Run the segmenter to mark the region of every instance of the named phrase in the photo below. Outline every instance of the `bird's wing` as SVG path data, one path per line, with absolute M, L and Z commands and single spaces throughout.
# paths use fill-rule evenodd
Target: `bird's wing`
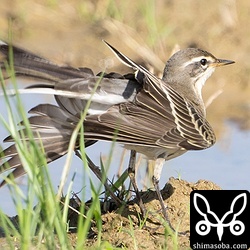
M 8 69 L 12 63 L 17 77 L 31 78 L 34 80 L 31 85 L 24 89 L 19 89 L 19 93 L 25 93 L 32 94 L 34 93 L 55 95 L 56 100 L 61 108 L 70 113 L 79 117 L 85 108 L 86 104 L 91 96 L 91 106 L 89 109 L 89 114 L 99 114 L 105 111 L 114 104 L 133 100 L 141 85 L 135 78 L 133 74 L 122 75 L 117 73 L 112 72 L 107 74 L 105 73 L 94 74 L 92 70 L 88 68 L 77 68 L 62 66 L 56 64 L 42 57 L 36 55 L 30 52 L 12 45 L 2 42 L 0 42 L 0 65 L 1 69 L 5 72 L 6 79 L 10 73 Z M 8 90 L 6 93 L 15 94 L 15 90 Z M 94 87 L 98 84 L 97 88 Z
M 135 96 L 142 87 L 140 83 L 135 79 L 131 78 L 128 79 L 128 76 L 123 76 L 119 78 L 112 78 L 109 74 L 102 77 L 97 76 L 84 79 L 74 79 L 58 82 L 55 86 L 56 101 L 60 107 L 71 114 L 76 115 L 79 117 L 84 110 L 88 101 L 91 99 L 90 106 L 87 113 L 88 115 L 95 114 L 100 114 L 105 112 L 113 105 L 134 100 Z
M 153 98 L 143 91 L 136 96 L 136 102 L 123 103 L 119 105 L 115 105 L 106 112 L 100 115 L 87 116 L 85 123 L 85 139 L 108 140 L 115 140 L 122 143 L 153 147 L 162 147 L 170 149 L 177 148 L 189 150 L 193 150 L 204 149 L 214 144 L 215 140 L 214 132 L 206 119 L 196 113 L 192 106 L 188 106 L 183 98 L 180 99 L 181 101 L 178 107 L 173 108 L 170 99 L 161 97 L 164 102 L 158 103 Z
M 122 62 L 126 65 L 136 70 L 136 77 L 141 77 L 140 74 L 143 74 L 143 88 L 136 96 L 134 102 L 129 102 L 116 105 L 103 114 L 96 116 L 87 116 L 85 123 L 85 139 L 98 139 L 111 140 L 115 138 L 117 141 L 128 144 L 134 144 L 152 147 L 179 148 L 190 150 L 195 150 L 207 148 L 214 144 L 215 140 L 215 135 L 210 125 L 200 112 L 195 107 L 192 103 L 180 95 L 173 89 L 161 80 L 156 77 L 145 68 L 137 64 L 110 45 L 107 44 Z

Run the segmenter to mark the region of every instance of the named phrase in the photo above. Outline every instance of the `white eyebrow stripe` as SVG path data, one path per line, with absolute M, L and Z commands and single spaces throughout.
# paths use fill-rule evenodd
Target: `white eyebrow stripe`
M 184 63 L 182 66 L 184 68 L 188 65 L 192 63 L 198 62 L 202 59 L 207 59 L 207 61 L 213 61 L 213 58 L 210 56 L 200 56 L 198 57 L 192 58 L 192 59 Z

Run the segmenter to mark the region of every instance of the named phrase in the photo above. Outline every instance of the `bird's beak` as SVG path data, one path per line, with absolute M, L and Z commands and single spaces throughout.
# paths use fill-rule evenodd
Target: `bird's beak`
M 220 59 L 216 59 L 218 60 L 214 63 L 213 64 L 214 67 L 218 67 L 226 65 L 236 63 L 234 61 L 230 60 Z

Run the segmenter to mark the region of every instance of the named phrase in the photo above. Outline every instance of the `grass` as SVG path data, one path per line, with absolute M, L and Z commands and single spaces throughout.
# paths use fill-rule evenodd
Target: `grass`
M 17 89 L 16 82 L 12 64 L 8 68 L 9 73 L 12 77 L 13 88 L 17 90 L 15 97 L 11 97 L 6 93 L 5 82 L 1 74 L 1 85 L 5 100 L 6 108 L 8 112 L 8 119 L 6 120 L 0 115 L 0 121 L 14 139 L 20 158 L 28 177 L 27 186 L 27 191 L 25 192 L 15 183 L 12 177 L 6 179 L 11 196 L 17 212 L 18 220 L 18 227 L 15 227 L 12 220 L 0 210 L 0 224 L 6 236 L 7 249 L 35 249 L 55 249 L 59 247 L 61 249 L 85 249 L 90 227 L 94 221 L 98 232 L 95 241 L 95 249 L 115 249 L 107 241 L 102 242 L 102 224 L 100 200 L 100 196 L 102 188 L 102 183 L 106 183 L 106 174 L 102 174 L 102 179 L 99 186 L 96 187 L 93 183 L 90 176 L 84 145 L 84 134 L 83 121 L 86 114 L 86 110 L 84 111 L 80 120 L 72 135 L 69 145 L 69 149 L 57 195 L 54 189 L 49 175 L 45 155 L 41 153 L 42 145 L 38 145 L 33 136 L 27 116 Z M 77 240 L 73 244 L 69 236 L 69 224 L 68 217 L 70 197 L 72 192 L 72 185 L 74 181 L 74 175 L 67 189 L 66 194 L 63 198 L 64 204 L 61 203 L 62 191 L 66 181 L 70 165 L 76 139 L 79 133 L 81 134 L 80 151 L 85 172 L 85 179 L 87 177 L 90 184 L 92 201 L 88 209 L 83 202 L 80 209 L 76 236 Z M 113 188 L 118 189 L 123 185 L 128 175 L 125 171 L 118 180 L 114 182 Z M 106 166 L 101 160 L 101 165 L 102 173 L 111 163 L 111 159 L 113 156 L 113 147 L 111 147 L 110 154 Z M 23 120 L 23 125 L 26 129 L 26 135 L 18 131 L 17 121 Z M 136 250 L 136 238 L 131 220 L 130 227 L 128 234 L 133 238 Z M 139 219 L 139 229 L 141 230 L 145 223 L 145 219 Z M 120 191 L 124 193 L 123 197 L 129 198 L 127 191 Z M 85 201 L 85 195 L 83 191 L 81 200 Z M 87 180 L 83 179 L 83 187 Z M 28 140 L 23 139 L 28 136 Z M 19 114 L 17 118 L 15 114 Z M 35 201 L 37 205 L 34 207 Z M 44 166 L 38 168 L 37 166 Z M 91 99 L 86 108 L 90 103 Z
M 4 180 L 11 185 L 8 186 L 17 212 L 18 220 L 18 229 L 14 227 L 9 218 L 0 210 L 0 223 L 5 233 L 10 249 L 15 249 L 17 242 L 20 249 L 31 249 L 33 245 L 34 236 L 36 236 L 36 246 L 39 250 L 42 246 L 47 249 L 54 249 L 59 245 L 61 249 L 72 249 L 72 243 L 68 240 L 67 229 L 67 223 L 68 205 L 70 198 L 72 184 L 74 180 L 73 177 L 68 188 L 66 196 L 64 197 L 65 203 L 63 208 L 60 203 L 61 194 L 67 177 L 68 170 L 70 165 L 76 138 L 79 132 L 83 135 L 82 122 L 86 114 L 84 112 L 78 125 L 73 132 L 69 147 L 69 152 L 67 156 L 61 181 L 57 195 L 56 195 L 49 175 L 45 155 L 41 153 L 42 145 L 37 145 L 34 139 L 26 113 L 23 107 L 20 95 L 18 93 L 12 65 L 6 66 L 12 78 L 13 87 L 16 91 L 14 108 L 9 97 L 6 93 L 5 84 L 2 74 L 1 77 L 1 84 L 8 113 L 8 121 L 1 116 L 1 122 L 14 140 L 20 159 L 28 176 L 27 193 L 23 192 L 20 187 L 16 184 L 11 176 Z M 86 216 L 79 216 L 79 225 L 77 235 L 78 240 L 76 245 L 76 249 L 82 249 L 85 243 L 92 220 L 95 217 L 99 230 L 101 228 L 99 196 L 101 189 L 101 183 L 98 188 L 94 186 L 89 178 L 91 187 L 92 197 L 92 204 L 86 213 Z M 15 115 L 17 113 L 21 115 L 17 118 L 23 120 L 23 125 L 27 131 L 27 135 L 19 132 Z M 88 166 L 84 151 L 84 143 L 82 138 L 81 143 L 81 152 L 84 166 Z M 84 215 L 85 209 L 84 202 L 79 212 Z M 37 205 L 34 207 L 35 200 L 37 200 Z M 57 241 L 55 241 L 55 235 L 57 235 Z M 90 105 L 90 100 L 86 108 Z M 28 136 L 28 140 L 23 139 Z M 39 168 L 36 166 L 44 166 Z
M 16 80 L 13 71 L 13 66 L 10 65 L 9 70 L 12 76 L 13 87 L 17 90 L 14 98 L 4 94 L 5 101 L 8 112 L 8 121 L 1 117 L 1 122 L 15 141 L 21 161 L 25 167 L 28 176 L 27 189 L 25 193 L 11 178 L 7 180 L 9 189 L 17 212 L 18 220 L 18 228 L 16 228 L 11 220 L 0 210 L 0 224 L 5 233 L 8 249 L 35 249 L 85 249 L 90 227 L 94 220 L 98 231 L 95 245 L 95 249 L 114 249 L 116 248 L 106 241 L 102 242 L 102 222 L 100 206 L 100 194 L 102 189 L 102 185 L 106 180 L 106 174 L 103 174 L 102 179 L 99 186 L 95 186 L 91 179 L 84 147 L 84 129 L 82 125 L 87 109 L 83 112 L 82 117 L 72 136 L 69 146 L 69 152 L 66 159 L 62 176 L 58 191 L 55 192 L 48 172 L 48 168 L 45 157 L 41 152 L 42 145 L 37 145 L 34 140 L 22 101 L 16 86 Z M 80 150 L 84 169 L 86 174 L 83 180 L 83 187 L 87 181 L 90 183 L 92 200 L 91 206 L 87 208 L 83 202 L 80 209 L 76 236 L 76 240 L 73 245 L 69 235 L 69 226 L 68 217 L 70 197 L 74 180 L 74 175 L 67 189 L 63 207 L 60 201 L 62 195 L 62 191 L 66 181 L 74 150 L 73 150 L 76 138 L 79 133 L 81 134 Z M 155 5 L 154 1 L 147 1 L 140 13 L 144 18 L 148 28 L 147 33 L 147 42 L 151 47 L 159 40 L 169 32 L 169 28 L 159 23 L 155 14 Z M 101 20 L 105 17 L 109 17 L 122 22 L 126 19 L 126 16 L 129 11 L 129 4 L 125 3 L 119 3 L 113 0 L 108 0 L 103 3 L 108 8 L 104 8 L 101 3 L 95 14 L 90 17 L 92 22 Z M 24 134 L 19 134 L 17 124 L 20 120 L 24 120 L 24 126 L 28 132 L 29 142 L 23 140 Z M 130 227 L 128 233 L 132 238 L 134 243 L 134 248 L 137 249 L 137 241 L 134 226 L 130 218 Z M 124 172 L 120 179 L 114 183 L 116 189 L 122 186 L 128 174 Z M 113 155 L 113 148 L 111 148 L 106 167 L 101 161 L 102 173 L 109 166 Z M 86 16 L 84 3 L 79 3 L 78 10 L 80 15 Z M 178 245 L 177 235 L 172 234 L 171 237 L 174 243 L 174 249 L 177 249 Z M 140 231 L 145 223 L 144 218 L 138 221 Z M 59 3 L 56 1 L 48 1 L 48 4 L 53 8 Z M 1 78 L 2 91 L 5 92 L 5 84 L 2 75 Z M 165 238 L 169 237 L 169 232 L 166 225 Z M 81 199 L 84 202 L 86 196 L 83 191 Z M 43 168 L 37 168 L 37 165 L 43 165 Z M 128 198 L 127 191 L 123 197 Z M 140 26 L 140 23 L 134 25 Z M 35 202 L 38 204 L 34 207 Z M 10 103 L 14 100 L 14 104 Z M 125 12 L 120 9 L 126 10 Z
M 36 234 L 38 239 L 37 243 L 38 248 L 41 247 L 42 239 L 46 239 L 44 242 L 44 246 L 54 250 L 55 246 L 54 233 L 56 233 L 62 249 L 71 249 L 70 243 L 67 240 L 66 224 L 67 222 L 63 214 L 67 214 L 68 206 L 64 206 L 63 211 L 61 211 L 61 207 L 57 197 L 53 189 L 49 176 L 46 161 L 44 154 L 41 154 L 41 147 L 35 143 L 29 124 L 28 120 L 19 95 L 17 91 L 15 98 L 15 108 L 11 105 L 9 97 L 5 94 L 5 101 L 8 112 L 8 121 L 5 121 L 1 116 L 1 122 L 3 123 L 15 142 L 20 159 L 28 176 L 27 191 L 25 194 L 18 185 L 10 178 L 5 181 L 10 184 L 9 187 L 18 217 L 18 229 L 14 228 L 7 217 L 1 212 L 0 215 L 2 225 L 9 243 L 10 249 L 14 249 L 16 244 L 12 239 L 13 235 L 19 243 L 21 249 L 31 249 L 33 238 Z M 21 133 L 18 133 L 17 123 L 14 114 L 19 113 L 27 132 L 28 141 L 24 140 L 25 136 Z M 13 71 L 13 67 L 9 66 L 10 75 L 14 76 Z M 2 89 L 5 93 L 5 84 L 2 78 Z M 12 80 L 14 89 L 16 88 L 15 79 L 13 76 Z M 70 194 L 70 185 L 66 197 L 67 201 Z M 37 206 L 33 208 L 36 198 L 38 201 Z M 37 165 L 43 165 L 43 168 L 37 168 Z

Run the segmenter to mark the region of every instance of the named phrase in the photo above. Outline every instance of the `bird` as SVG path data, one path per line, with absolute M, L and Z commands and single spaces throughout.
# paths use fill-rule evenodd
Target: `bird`
M 167 219 L 166 209 L 160 191 L 159 182 L 164 162 L 181 155 L 190 150 L 202 150 L 210 147 L 215 143 L 216 139 L 214 131 L 206 118 L 206 111 L 202 95 L 202 87 L 217 67 L 231 64 L 235 61 L 217 58 L 207 51 L 197 48 L 186 48 L 175 53 L 166 62 L 162 78 L 157 77 L 144 67 L 138 64 L 105 41 L 104 42 L 122 63 L 133 70 L 133 73 L 122 75 L 114 72 L 95 75 L 90 68 L 76 68 L 69 66 L 61 66 L 28 51 L 4 42 L 0 42 L 0 52 L 4 58 L 0 64 L 6 78 L 10 77 L 5 69 L 6 61 L 10 62 L 8 50 L 12 50 L 13 58 L 13 65 L 16 77 L 30 78 L 38 82 L 23 90 L 24 93 L 42 93 L 54 95 L 57 105 L 45 103 L 39 104 L 30 110 L 29 122 L 36 142 L 43 147 L 47 163 L 54 161 L 67 153 L 71 134 L 79 121 L 89 99 L 92 99 L 83 122 L 85 147 L 89 146 L 99 141 L 115 141 L 131 151 L 131 164 L 128 169 L 132 172 L 131 177 L 136 189 L 136 184 L 134 179 L 134 159 L 137 153 L 141 153 L 154 163 L 153 183 L 165 217 Z M 2 164 L 0 168 L 0 173 L 12 169 L 11 175 L 16 178 L 26 173 L 19 158 L 15 143 L 1 152 Z M 75 144 L 75 151 L 79 150 L 80 144 L 79 136 Z M 13 137 L 9 136 L 4 141 L 14 143 Z M 20 128 L 24 133 L 26 128 Z M 2 180 L 1 186 L 6 183 Z M 98 86 L 94 89 L 98 81 Z

